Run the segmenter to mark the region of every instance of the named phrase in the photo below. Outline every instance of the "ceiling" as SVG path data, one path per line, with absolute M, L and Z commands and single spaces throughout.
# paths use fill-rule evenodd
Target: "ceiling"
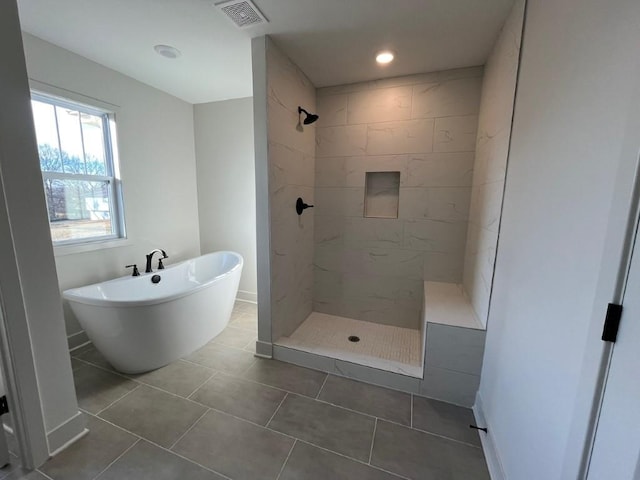
M 48 0 L 18 0 L 23 30 L 191 103 L 200 103 L 252 96 L 250 38 L 268 34 L 309 77 L 316 87 L 335 85 L 402 75 L 484 64 L 514 0 L 253 0 L 270 22 L 241 30 L 213 6 L 213 0 Z M 396 51 L 396 60 L 388 67 L 379 67 L 374 60 L 374 54 L 383 47 Z M 155 44 L 171 44 L 183 53 L 177 60 L 167 60 L 153 51 Z

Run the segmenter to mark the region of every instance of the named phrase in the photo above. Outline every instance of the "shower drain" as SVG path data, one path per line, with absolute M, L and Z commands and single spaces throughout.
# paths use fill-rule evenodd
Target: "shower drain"
M 350 336 L 349 335 L 348 340 L 351 342 L 359 342 L 360 340 L 361 339 L 357 336 L 354 335 Z

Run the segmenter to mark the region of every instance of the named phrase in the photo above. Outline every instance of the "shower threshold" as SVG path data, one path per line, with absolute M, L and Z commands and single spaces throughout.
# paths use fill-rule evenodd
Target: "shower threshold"
M 289 337 L 282 337 L 275 342 L 276 345 L 362 365 L 391 372 L 419 378 L 423 377 L 423 342 L 421 330 L 396 327 L 316 312 L 312 312 L 302 324 Z

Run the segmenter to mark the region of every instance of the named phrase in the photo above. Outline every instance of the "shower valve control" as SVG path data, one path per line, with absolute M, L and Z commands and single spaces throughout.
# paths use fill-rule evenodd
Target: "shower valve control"
M 310 205 L 305 203 L 302 198 L 299 197 L 296 202 L 296 211 L 298 215 L 302 215 L 303 211 L 308 208 L 313 208 L 314 206 L 315 205 Z

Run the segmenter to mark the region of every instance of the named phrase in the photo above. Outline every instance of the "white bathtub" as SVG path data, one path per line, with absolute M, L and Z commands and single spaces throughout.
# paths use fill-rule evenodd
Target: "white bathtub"
M 93 344 L 116 369 L 125 373 L 140 373 L 158 368 L 189 354 L 201 347 L 221 332 L 229 322 L 239 284 L 243 263 L 242 257 L 234 252 L 215 252 L 171 266 L 165 269 L 135 277 L 131 276 L 65 291 L 63 295 L 69 302 L 74 313 Z M 160 275 L 160 282 L 154 284 L 151 280 L 154 275 Z

